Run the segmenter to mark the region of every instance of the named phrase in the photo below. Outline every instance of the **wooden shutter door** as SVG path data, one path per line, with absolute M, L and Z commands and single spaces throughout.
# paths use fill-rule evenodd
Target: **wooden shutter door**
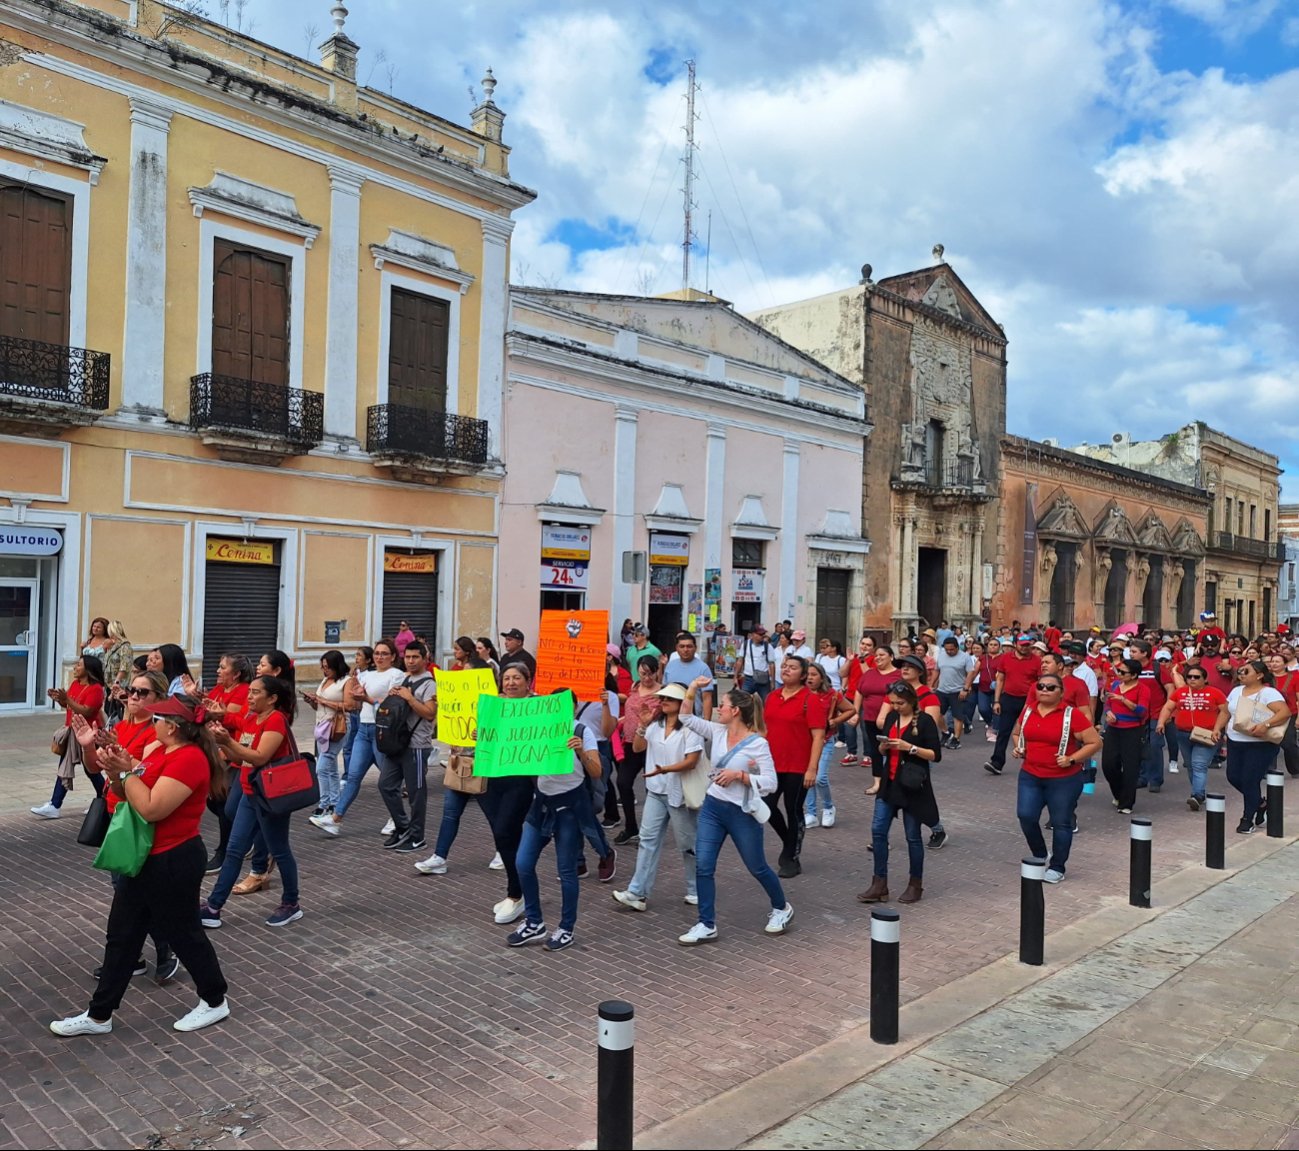
M 0 335 L 68 346 L 71 261 L 70 213 L 68 200 L 27 187 L 0 184 Z
M 289 378 L 289 262 L 286 258 L 236 246 L 219 238 L 215 243 L 214 264 L 212 373 L 263 383 L 287 386 Z
M 446 412 L 447 372 L 450 305 L 444 301 L 395 288 L 391 292 L 388 378 L 390 403 L 414 408 L 426 412 Z

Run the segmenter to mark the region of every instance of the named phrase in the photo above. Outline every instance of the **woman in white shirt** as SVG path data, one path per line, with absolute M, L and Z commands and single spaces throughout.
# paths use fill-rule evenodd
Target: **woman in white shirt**
M 662 702 L 660 714 L 635 732 L 634 749 L 646 755 L 644 775 L 646 796 L 641 818 L 636 869 L 627 889 L 611 893 L 617 902 L 636 911 L 645 911 L 656 879 L 667 826 L 670 822 L 677 846 L 683 857 L 687 904 L 697 904 L 695 853 L 698 812 L 686 806 L 681 773 L 696 770 L 705 745 L 700 735 L 682 726 L 680 713 L 687 690 L 682 684 L 667 684 L 657 694 Z
M 1232 718 L 1227 725 L 1227 756 L 1226 771 L 1228 782 L 1242 793 L 1244 801 L 1242 818 L 1237 828 L 1239 834 L 1248 834 L 1264 822 L 1267 801 L 1260 794 L 1262 781 L 1274 765 L 1279 747 L 1264 737 L 1268 728 L 1284 728 L 1289 723 L 1289 713 L 1283 694 L 1275 689 L 1272 673 L 1260 659 L 1242 664 L 1237 670 L 1238 684 L 1226 698 Z
M 341 821 L 359 793 L 360 787 L 370 768 L 375 765 L 375 704 L 380 702 L 407 678 L 404 668 L 394 666 L 396 651 L 394 641 L 385 638 L 377 641 L 373 647 L 374 668 L 358 672 L 353 686 L 349 688 L 353 697 L 361 704 L 359 726 L 346 765 L 346 771 L 337 805 L 332 813 L 310 816 L 310 822 L 332 836 L 339 835 Z
M 786 899 L 780 881 L 765 859 L 762 833 L 769 811 L 761 797 L 774 792 L 777 782 L 775 767 L 765 735 L 762 709 L 757 696 L 736 689 L 724 694 L 713 712 L 718 721 L 706 721 L 692 714 L 695 692 L 711 682 L 704 676 L 691 683 L 680 712 L 681 725 L 710 742 L 711 780 L 699 817 L 696 840 L 696 876 L 700 920 L 678 940 L 687 946 L 717 939 L 715 908 L 715 868 L 720 848 L 729 834 L 749 871 L 765 889 L 772 906 L 765 929 L 768 934 L 784 933 L 795 912 Z

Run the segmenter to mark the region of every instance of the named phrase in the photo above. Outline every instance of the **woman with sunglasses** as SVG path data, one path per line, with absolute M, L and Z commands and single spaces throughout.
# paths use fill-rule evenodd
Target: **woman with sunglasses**
M 1140 678 L 1142 666 L 1136 659 L 1121 659 L 1116 664 L 1117 677 L 1106 692 L 1104 718 L 1106 726 L 1103 740 L 1102 769 L 1112 793 L 1114 805 L 1121 814 L 1130 814 L 1134 805 L 1143 750 L 1142 737 L 1150 710 L 1150 689 Z
M 913 903 L 922 899 L 925 850 L 921 827 L 938 822 L 938 809 L 930 776 L 930 767 L 941 760 L 941 742 L 937 721 L 919 707 L 915 686 L 900 680 L 889 687 L 888 721 L 881 724 L 883 768 L 879 790 L 876 796 L 872 827 L 874 872 L 871 886 L 856 897 L 861 903 L 883 903 L 889 900 L 888 880 L 889 836 L 894 818 L 901 812 L 909 859 L 909 880 L 906 890 L 898 899 L 898 903 Z
M 201 699 L 180 695 L 149 704 L 157 740 L 136 774 L 131 756 L 120 746 L 101 748 L 97 757 L 119 802 L 126 802 L 154 828 L 153 845 L 140 872 L 117 885 L 108 921 L 104 965 L 87 1011 L 49 1024 L 54 1034 L 65 1037 L 112 1032 L 112 1017 L 133 977 L 144 940 L 151 929 L 169 942 L 194 979 L 200 997 L 197 1005 L 172 1025 L 178 1031 L 196 1031 L 228 1017 L 227 985 L 216 954 L 200 925 L 196 909 L 207 854 L 198 831 L 208 796 L 226 787 L 226 770 L 204 725 L 206 716 Z
M 1215 750 L 1230 717 L 1226 695 L 1208 683 L 1206 670 L 1197 663 L 1188 662 L 1177 672 L 1174 686 L 1158 718 L 1157 731 L 1164 735 L 1170 719 L 1174 721 L 1180 761 L 1188 765 L 1191 792 L 1186 805 L 1192 811 L 1200 811 L 1204 807 L 1209 767 L 1214 757 Z M 1202 742 L 1191 737 L 1196 728 L 1211 730 L 1212 742 Z
M 1031 855 L 1039 859 L 1048 859 L 1045 881 L 1058 884 L 1065 877 L 1076 821 L 1076 807 L 1085 780 L 1083 767 L 1101 750 L 1102 740 L 1090 718 L 1090 695 L 1084 691 L 1085 706 L 1074 706 L 1064 702 L 1064 675 L 1055 670 L 1041 672 L 1034 685 L 1035 697 L 1025 706 L 1012 732 L 1013 755 L 1023 761 L 1018 781 L 1017 815 Z M 1053 837 L 1049 859 L 1041 824 L 1042 811 L 1046 808 Z
M 1236 832 L 1247 835 L 1264 822 L 1267 803 L 1260 793 L 1263 780 L 1274 764 L 1279 748 L 1265 737 L 1269 729 L 1284 728 L 1290 719 L 1284 696 L 1275 688 L 1272 673 L 1262 661 L 1254 661 L 1237 668 L 1238 686 L 1227 696 L 1227 705 L 1232 717 L 1227 727 L 1227 780 L 1243 795 L 1244 809 Z

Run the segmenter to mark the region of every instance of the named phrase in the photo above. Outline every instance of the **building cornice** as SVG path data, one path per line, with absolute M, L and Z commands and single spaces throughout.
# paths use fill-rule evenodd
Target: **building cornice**
M 1081 470 L 1102 478 L 1160 493 L 1167 498 L 1179 498 L 1200 511 L 1212 505 L 1212 497 L 1204 490 L 1096 459 L 1058 447 L 1011 434 L 1006 434 L 1001 437 L 1003 475 L 1018 459 L 1035 459 L 1038 465 L 1058 470 L 1064 482 Z

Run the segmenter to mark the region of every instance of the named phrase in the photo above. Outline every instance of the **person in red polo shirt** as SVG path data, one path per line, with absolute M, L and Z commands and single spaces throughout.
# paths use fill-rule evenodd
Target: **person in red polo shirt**
M 827 709 L 832 693 L 812 693 L 806 687 L 808 661 L 800 656 L 786 656 L 780 667 L 780 689 L 769 694 L 764 704 L 764 715 L 769 743 L 777 774 L 777 789 L 765 798 L 771 813 L 770 824 L 783 843 L 778 872 L 781 879 L 801 874 L 800 853 L 805 828 L 803 812 L 807 789 L 815 784 L 817 770 L 826 735 Z M 783 796 L 785 815 L 781 814 L 777 805 Z
M 1173 688 L 1158 716 L 1157 731 L 1167 734 L 1169 719 L 1175 719 L 1174 733 L 1179 745 L 1180 758 L 1186 764 L 1190 778 L 1191 792 L 1186 804 L 1193 811 L 1199 811 L 1204 805 L 1208 771 L 1218 742 L 1230 718 L 1225 693 L 1207 683 L 1206 670 L 1196 662 L 1185 666 L 1181 674 L 1182 684 Z M 1213 742 L 1205 744 L 1192 739 L 1192 731 L 1198 727 L 1212 732 Z
M 1020 633 L 1013 648 L 1002 656 L 996 675 L 994 691 L 994 711 L 998 716 L 998 731 L 993 753 L 983 767 L 992 775 L 1001 775 L 1004 768 L 1007 749 L 1015 722 L 1023 709 L 1030 688 L 1041 671 L 1041 658 L 1032 650 L 1033 636 Z
M 1064 877 L 1074 835 L 1076 805 L 1084 784 L 1083 766 L 1101 750 L 1101 739 L 1090 718 L 1090 697 L 1083 708 L 1064 703 L 1064 676 L 1055 671 L 1043 671 L 1034 683 L 1035 701 L 1024 708 L 1013 729 L 1014 755 L 1023 761 L 1017 791 L 1017 815 L 1031 854 L 1040 860 L 1049 858 L 1040 822 L 1043 809 L 1048 810 L 1053 831 L 1046 881 L 1058 884 Z

